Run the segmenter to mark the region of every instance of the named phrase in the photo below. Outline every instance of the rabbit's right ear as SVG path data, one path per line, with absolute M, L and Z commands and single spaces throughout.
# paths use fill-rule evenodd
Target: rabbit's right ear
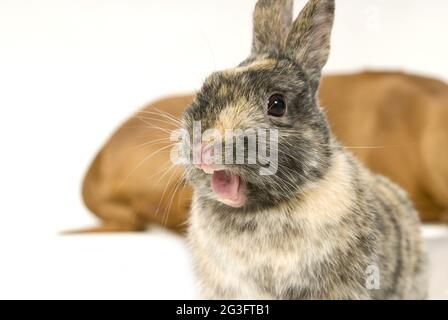
M 289 29 L 292 23 L 293 4 L 293 0 L 259 0 L 256 5 L 253 17 L 253 31 L 252 54 L 253 55 L 272 52 L 279 52 L 284 48 Z
M 318 85 L 320 78 L 322 69 L 326 63 L 329 56 L 330 49 L 331 35 L 334 20 L 335 8 L 335 0 L 309 0 L 297 19 L 293 24 L 287 42 L 285 52 L 288 56 L 292 57 L 297 63 L 301 65 L 314 84 Z

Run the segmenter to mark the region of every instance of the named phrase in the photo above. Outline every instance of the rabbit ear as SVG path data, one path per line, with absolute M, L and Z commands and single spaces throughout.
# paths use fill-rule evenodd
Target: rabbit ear
M 259 0 L 256 5 L 253 17 L 253 33 L 252 54 L 254 55 L 262 53 L 275 52 L 281 51 L 284 47 L 292 21 L 293 4 L 293 0 Z
M 287 39 L 285 54 L 293 58 L 296 62 L 300 64 L 312 81 L 319 83 L 322 69 L 325 65 L 329 57 L 330 47 L 331 33 L 334 20 L 335 0 L 309 0 L 308 2 L 294 23 Z

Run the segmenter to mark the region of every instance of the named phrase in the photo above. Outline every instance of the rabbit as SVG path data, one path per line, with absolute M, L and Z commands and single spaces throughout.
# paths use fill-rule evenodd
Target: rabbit
M 186 179 L 193 189 L 187 235 L 196 277 L 203 297 L 210 299 L 425 299 L 427 295 L 426 252 L 420 235 L 420 222 L 416 211 L 403 190 L 386 178 L 372 173 L 335 139 L 317 98 L 322 70 L 328 59 L 335 8 L 335 0 L 309 0 L 296 20 L 292 21 L 292 0 L 258 0 L 254 13 L 254 29 L 251 55 L 235 68 L 214 73 L 205 80 L 201 89 L 182 117 L 182 127 L 187 137 L 183 143 Z M 269 167 L 262 157 L 249 164 L 249 141 L 241 131 L 267 129 L 270 135 L 278 134 L 278 144 L 267 144 L 269 154 L 277 153 Z M 237 141 L 244 141 L 244 164 L 229 163 L 217 150 L 237 150 Z M 239 132 L 234 139 L 227 139 L 228 130 Z M 207 140 L 205 134 L 211 131 L 220 133 Z M 202 136 L 195 140 L 198 122 Z

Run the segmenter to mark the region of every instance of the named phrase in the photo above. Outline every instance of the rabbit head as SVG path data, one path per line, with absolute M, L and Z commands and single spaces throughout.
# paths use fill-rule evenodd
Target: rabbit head
M 335 0 L 310 0 L 295 21 L 292 22 L 293 0 L 258 0 L 253 17 L 253 41 L 251 55 L 236 68 L 214 73 L 205 80 L 202 88 L 183 116 L 183 126 L 190 136 L 195 136 L 195 130 L 202 136 L 197 139 L 193 138 L 187 146 L 193 155 L 186 167 L 187 178 L 194 187 L 200 200 L 225 210 L 248 211 L 271 207 L 300 194 L 302 190 L 323 176 L 329 166 L 332 153 L 329 126 L 316 98 L 322 70 L 328 59 L 335 4 Z M 242 151 L 243 162 L 236 159 L 238 151 Z M 257 142 L 250 147 L 254 132 Z M 222 150 L 221 155 L 215 150 Z

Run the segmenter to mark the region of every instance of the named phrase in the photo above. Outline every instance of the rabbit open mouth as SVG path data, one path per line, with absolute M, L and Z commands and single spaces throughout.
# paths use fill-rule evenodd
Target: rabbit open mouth
M 228 170 L 217 170 L 212 173 L 211 180 L 211 188 L 217 197 L 218 201 L 228 206 L 236 208 L 242 207 L 246 201 L 246 195 L 244 183 L 241 180 L 240 176 L 231 172 Z

